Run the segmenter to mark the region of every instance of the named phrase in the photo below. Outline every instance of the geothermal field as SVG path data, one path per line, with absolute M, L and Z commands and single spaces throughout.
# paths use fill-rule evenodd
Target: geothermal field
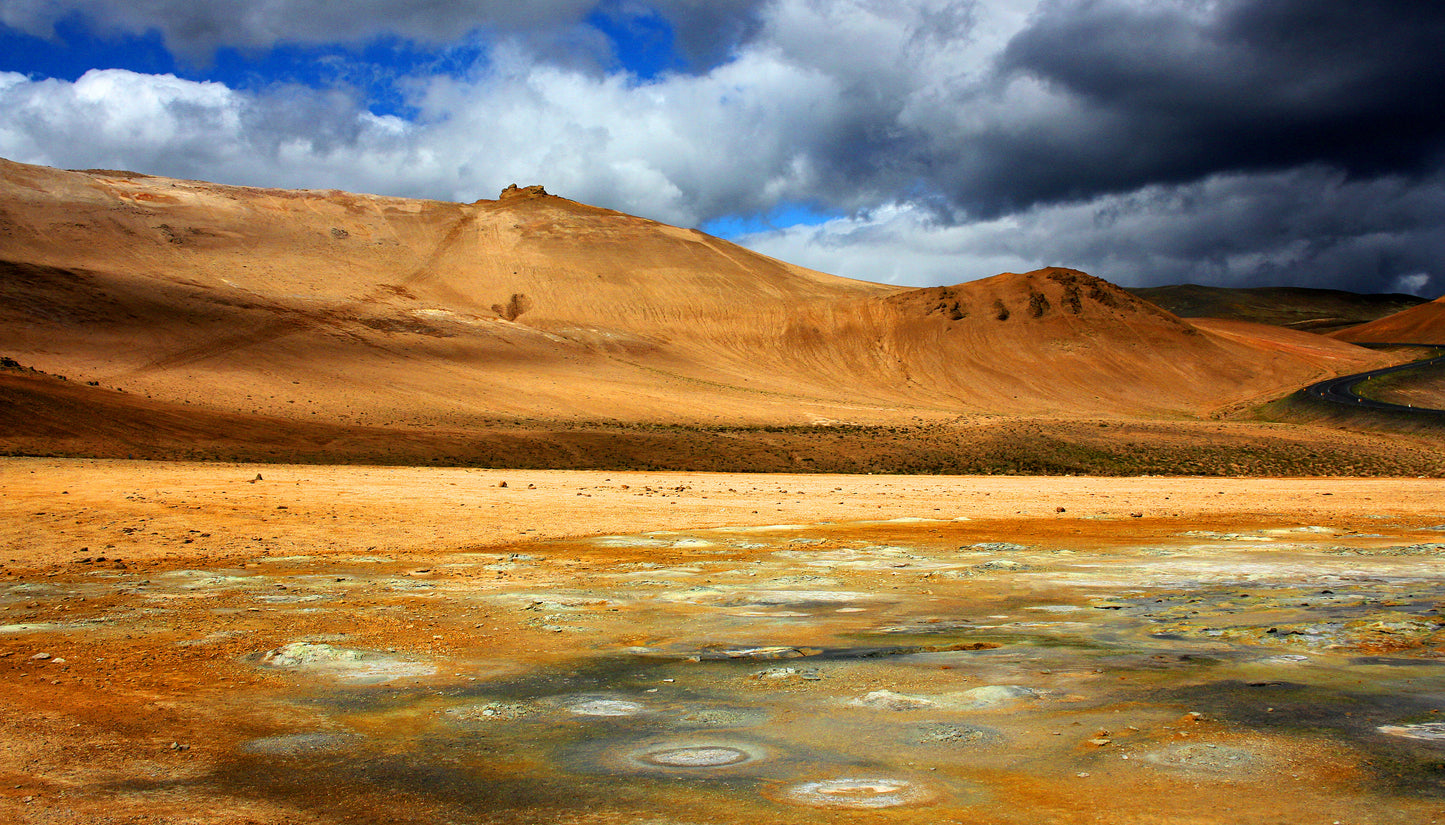
M 1104 810 L 1114 822 L 1430 822 L 1441 814 L 1441 555 L 1445 517 L 1435 479 L 1051 479 L 616 473 L 264 466 L 246 465 L 11 459 L 5 463 L 3 617 L 5 809 L 14 822 L 1095 822 Z
M 1051 823 L 1404 825 L 1445 821 L 1445 497 L 1438 366 L 1348 381 L 1333 401 L 1306 386 L 1433 357 L 1445 340 L 1445 303 L 1317 291 L 1132 292 L 1081 271 L 1056 267 L 919 290 L 855 281 L 798 268 L 710 237 L 518 187 L 472 204 L 222 186 L 103 170 L 71 172 L 0 161 L 0 821 L 35 823 Z

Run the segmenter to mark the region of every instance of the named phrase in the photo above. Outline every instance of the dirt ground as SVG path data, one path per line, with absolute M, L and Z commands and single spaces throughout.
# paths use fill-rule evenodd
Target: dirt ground
M 1384 825 L 1445 821 L 1439 662 L 1445 650 L 1438 571 L 1445 506 L 1438 480 L 944 477 L 581 472 L 1 459 L 0 488 L 0 820 L 29 823 L 734 822 L 900 822 L 1333 823 Z
M 1030 532 L 1051 523 L 1106 516 L 1227 524 L 1236 520 L 1327 521 L 1358 526 L 1364 514 L 1416 517 L 1445 510 L 1438 479 L 1285 479 L 884 476 L 543 471 L 0 458 L 0 561 L 13 575 L 101 556 L 135 564 L 179 563 L 257 554 L 407 552 L 489 548 L 525 541 L 699 527 L 915 518 L 1020 520 Z

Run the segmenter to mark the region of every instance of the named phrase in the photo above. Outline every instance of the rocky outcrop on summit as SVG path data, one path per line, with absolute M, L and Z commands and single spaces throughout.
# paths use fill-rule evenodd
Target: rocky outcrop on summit
M 542 185 L 531 185 L 524 187 L 520 187 L 514 183 L 508 185 L 499 195 L 498 200 L 505 200 L 518 197 L 537 196 L 547 196 L 548 194 Z

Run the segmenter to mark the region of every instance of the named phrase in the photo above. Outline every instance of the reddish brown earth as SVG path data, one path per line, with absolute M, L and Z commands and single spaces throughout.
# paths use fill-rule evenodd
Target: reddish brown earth
M 1393 314 L 1369 323 L 1349 328 L 1330 334 L 1338 339 L 1358 343 L 1420 343 L 1445 345 L 1445 297 Z

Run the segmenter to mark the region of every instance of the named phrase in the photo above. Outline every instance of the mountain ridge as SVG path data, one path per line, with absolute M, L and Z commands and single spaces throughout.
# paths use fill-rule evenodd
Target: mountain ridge
M 1005 274 L 947 287 L 907 288 L 847 279 L 781 262 L 705 234 L 546 194 L 541 187 L 508 189 L 501 198 L 462 204 L 318 190 L 274 190 L 103 172 L 67 172 L 0 161 L 0 326 L 5 354 L 51 372 L 218 411 L 381 426 L 476 426 L 496 418 L 741 425 L 867 424 L 986 415 L 1201 417 L 1284 392 L 1317 378 L 1385 363 L 1386 357 L 1313 335 L 1278 346 L 1279 330 L 1217 330 L 1183 320 L 1101 279 L 1065 267 Z

